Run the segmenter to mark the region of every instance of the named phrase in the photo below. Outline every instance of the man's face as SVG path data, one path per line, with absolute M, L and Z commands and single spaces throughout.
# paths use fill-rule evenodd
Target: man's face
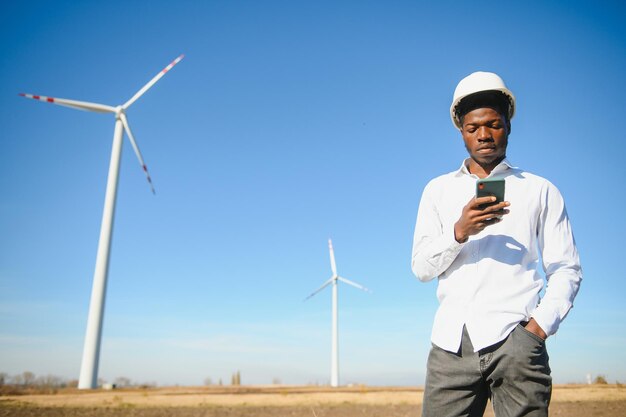
M 462 118 L 462 129 L 461 131 L 465 146 L 471 158 L 481 166 L 494 168 L 506 155 L 506 150 L 508 142 L 508 136 L 510 132 L 510 125 L 502 115 L 494 109 L 485 107 L 476 109 L 469 112 Z

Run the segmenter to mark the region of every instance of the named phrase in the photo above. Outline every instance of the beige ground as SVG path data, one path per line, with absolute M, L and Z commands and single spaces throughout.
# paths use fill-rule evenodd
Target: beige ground
M 182 416 L 306 416 L 320 417 L 335 416 L 419 416 L 419 410 L 422 399 L 422 390 L 415 388 L 395 388 L 359 387 L 332 389 L 321 387 L 201 387 L 163 388 L 143 390 L 128 389 L 108 391 L 87 391 L 69 390 L 49 395 L 0 396 L 0 416 L 25 415 L 57 416 L 90 415 L 149 416 L 171 415 Z M 626 416 L 626 388 L 614 385 L 568 385 L 554 387 L 551 415 L 576 416 Z M 489 408 L 486 416 L 494 415 Z

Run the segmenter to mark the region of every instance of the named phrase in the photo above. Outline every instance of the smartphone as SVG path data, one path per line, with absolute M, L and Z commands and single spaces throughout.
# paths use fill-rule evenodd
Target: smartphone
M 501 178 L 486 178 L 477 180 L 476 185 L 476 197 L 496 196 L 496 201 L 493 203 L 483 205 L 479 208 L 483 209 L 488 206 L 493 204 L 497 204 L 504 201 L 505 189 L 505 180 Z

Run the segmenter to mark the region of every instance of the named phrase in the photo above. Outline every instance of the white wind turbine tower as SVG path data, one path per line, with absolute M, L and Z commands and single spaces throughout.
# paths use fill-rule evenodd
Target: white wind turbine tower
M 334 253 L 331 238 L 328 241 L 332 274 L 331 278 L 324 283 L 321 287 L 307 297 L 305 301 L 312 297 L 329 285 L 332 285 L 332 338 L 331 347 L 332 351 L 331 358 L 331 387 L 339 387 L 339 374 L 338 351 L 338 281 L 341 281 L 356 288 L 367 292 L 371 292 L 370 290 L 356 283 L 339 276 L 338 277 Z
M 102 221 L 96 261 L 88 319 L 78 389 L 92 389 L 97 387 L 98 368 L 106 290 L 112 230 L 115 208 L 123 135 L 125 131 L 154 194 L 154 189 L 148 171 L 136 142 L 132 133 L 125 114 L 126 110 L 185 56 L 180 55 L 152 79 L 124 104 L 115 107 L 101 104 L 20 93 L 21 96 L 72 108 L 80 110 L 115 114 L 115 125 L 112 150 L 107 183 Z

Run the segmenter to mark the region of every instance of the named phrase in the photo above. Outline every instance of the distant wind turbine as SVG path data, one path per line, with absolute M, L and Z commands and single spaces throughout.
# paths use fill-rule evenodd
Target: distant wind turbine
M 356 283 L 339 276 L 338 277 L 334 253 L 331 238 L 328 241 L 332 274 L 331 278 L 324 283 L 321 287 L 307 297 L 304 301 L 309 299 L 321 291 L 327 286 L 332 284 L 332 338 L 331 347 L 332 351 L 331 360 L 331 387 L 339 387 L 339 374 L 338 351 L 338 281 L 341 281 L 358 289 L 371 293 L 370 290 Z
M 111 113 L 115 115 L 115 125 L 112 150 L 107 183 L 104 206 L 90 305 L 78 389 L 93 389 L 97 387 L 98 368 L 108 271 L 112 229 L 114 217 L 123 135 L 125 130 L 154 195 L 154 190 L 148 170 L 135 139 L 132 133 L 125 114 L 126 110 L 185 56 L 181 55 L 160 72 L 124 104 L 115 107 L 102 104 L 20 93 L 24 97 L 55 104 L 80 110 L 102 113 Z

